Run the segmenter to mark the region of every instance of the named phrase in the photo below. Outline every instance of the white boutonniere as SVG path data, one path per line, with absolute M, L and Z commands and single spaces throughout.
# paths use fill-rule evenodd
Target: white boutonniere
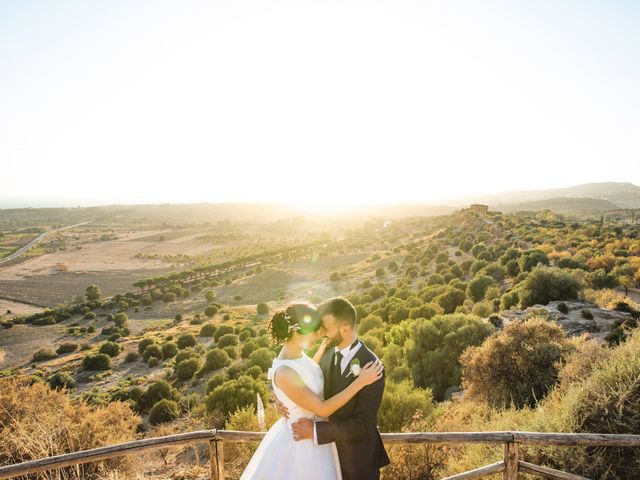
M 352 375 L 357 378 L 360 374 L 361 370 L 360 360 L 358 358 L 354 358 L 350 363 L 349 368 L 350 366 L 350 371 L 348 375 L 346 376 Z

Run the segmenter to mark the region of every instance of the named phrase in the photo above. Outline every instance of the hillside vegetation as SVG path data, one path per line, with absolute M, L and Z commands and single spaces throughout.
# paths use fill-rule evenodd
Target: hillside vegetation
M 463 209 L 451 215 L 384 222 L 381 218 L 336 231 L 314 242 L 310 233 L 294 245 L 276 245 L 213 263 L 204 258 L 175 271 L 131 281 L 130 290 L 105 298 L 99 284 L 87 285 L 83 295 L 35 314 L 12 316 L 1 320 L 5 338 L 44 335 L 52 340 L 32 351 L 12 354 L 1 374 L 0 407 L 20 405 L 18 399 L 46 395 L 63 407 L 36 412 L 27 408 L 0 425 L 0 436 L 17 431 L 25 421 L 45 425 L 73 423 L 80 411 L 93 432 L 94 446 L 173 429 L 205 427 L 259 429 L 254 413 L 258 395 L 268 404 L 270 393 L 265 374 L 278 350 L 267 335 L 266 325 L 274 311 L 297 299 L 318 302 L 339 294 L 352 300 L 359 313 L 359 336 L 385 363 L 388 381 L 379 419 L 381 431 L 415 431 L 524 430 L 613 433 L 637 433 L 640 392 L 640 336 L 637 331 L 640 308 L 631 296 L 640 285 L 640 225 L 595 220 L 579 221 L 546 211 L 514 214 L 490 212 L 485 218 Z M 435 479 L 501 459 L 501 447 L 452 445 L 440 447 L 391 447 L 392 464 L 383 471 L 386 479 Z M 630 449 L 527 448 L 522 454 L 528 460 L 597 479 L 625 479 L 640 476 L 640 465 Z M 28 440 L 18 435 L 0 453 L 0 465 L 90 446 L 67 434 L 51 437 L 45 427 L 34 430 L 33 438 L 47 438 L 37 448 L 24 446 Z M 256 446 L 230 446 L 230 472 L 237 477 Z M 98 476 L 126 466 L 106 464 L 89 473 Z M 176 471 L 184 467 L 184 456 L 177 455 L 166 466 Z M 118 413 L 118 423 L 94 420 Z M 268 423 L 277 418 L 268 406 Z

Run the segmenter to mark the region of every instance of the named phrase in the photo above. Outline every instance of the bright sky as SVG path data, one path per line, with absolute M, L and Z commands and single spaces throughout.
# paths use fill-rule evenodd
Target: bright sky
M 429 201 L 469 194 L 570 186 L 586 182 L 623 181 L 640 184 L 640 1 L 345 0 L 69 1 L 4 0 L 0 5 L 0 198 L 34 206 L 46 203 L 70 204 L 184 202 L 272 201 L 324 205 Z

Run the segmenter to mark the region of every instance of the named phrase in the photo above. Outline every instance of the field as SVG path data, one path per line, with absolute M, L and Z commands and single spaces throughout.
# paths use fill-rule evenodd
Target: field
M 262 232 L 254 226 L 213 227 L 209 226 L 139 230 L 90 225 L 53 234 L 36 256 L 32 251 L 19 261 L 15 261 L 10 265 L 0 266 L 0 296 L 18 301 L 25 301 L 44 306 L 54 306 L 70 299 L 75 295 L 82 295 L 87 285 L 97 284 L 106 296 L 130 290 L 133 283 L 140 279 L 159 275 L 202 262 L 221 262 L 229 258 L 288 244 L 269 232 Z M 305 240 L 293 238 L 293 244 Z

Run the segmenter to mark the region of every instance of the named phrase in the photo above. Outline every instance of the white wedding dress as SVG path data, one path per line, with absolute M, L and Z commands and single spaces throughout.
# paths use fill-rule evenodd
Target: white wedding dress
M 239 480 L 342 480 L 335 442 L 317 446 L 312 439 L 294 441 L 291 425 L 301 418 L 321 419 L 312 412 L 303 409 L 288 398 L 274 383 L 273 374 L 279 366 L 288 366 L 295 370 L 309 389 L 323 399 L 324 380 L 321 368 L 313 360 L 303 353 L 302 357 L 294 360 L 275 359 L 269 373 L 275 395 L 289 410 L 289 419 L 281 418 L 268 430 Z

